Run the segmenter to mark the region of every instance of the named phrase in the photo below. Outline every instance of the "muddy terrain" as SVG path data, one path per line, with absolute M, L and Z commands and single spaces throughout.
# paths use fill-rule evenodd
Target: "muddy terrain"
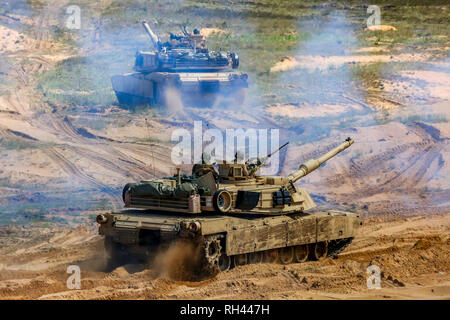
M 0 3 L 0 298 L 5 299 L 223 299 L 344 299 L 449 298 L 450 128 L 450 76 L 448 14 L 449 6 L 382 6 L 383 28 L 375 29 L 366 28 L 367 8 L 358 2 L 293 5 L 289 0 L 276 6 L 265 0 L 257 3 L 236 1 L 232 9 L 226 0 L 208 4 L 202 2 L 177 0 L 154 4 L 150 11 L 146 1 L 80 1 L 83 17 L 81 30 L 70 30 L 65 27 L 67 1 L 19 0 Z M 94 220 L 97 213 L 122 208 L 121 189 L 126 183 L 174 174 L 176 166 L 171 161 L 173 129 L 193 130 L 194 121 L 202 121 L 205 129 L 249 128 L 280 129 L 280 143 L 290 141 L 289 148 L 280 154 L 280 174 L 287 175 L 307 159 L 318 156 L 350 135 L 356 141 L 353 146 L 297 183 L 308 189 L 320 209 L 333 208 L 361 213 L 365 224 L 358 237 L 338 258 L 287 266 L 266 264 L 242 266 L 203 281 L 180 280 L 170 272 L 178 262 L 163 254 L 158 268 L 132 264 L 106 270 L 102 239 L 98 235 Z M 199 28 L 212 48 L 239 52 L 241 59 L 240 70 L 249 73 L 249 90 L 244 107 L 214 108 L 194 108 L 180 103 L 168 109 L 142 107 L 130 109 L 119 105 L 111 88 L 110 75 L 131 72 L 136 49 L 149 49 L 148 39 L 140 28 L 140 20 L 148 20 L 158 33 L 176 31 L 180 22 Z M 68 290 L 66 267 L 71 264 L 80 265 L 82 272 L 82 290 Z M 366 285 L 368 265 L 380 266 L 382 290 L 369 290 Z M 185 12 L 190 12 L 196 21 L 186 21 Z M 182 172 L 190 173 L 187 165 Z

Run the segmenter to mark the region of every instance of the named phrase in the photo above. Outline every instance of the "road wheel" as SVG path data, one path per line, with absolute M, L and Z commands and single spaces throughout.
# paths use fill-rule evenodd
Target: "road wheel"
M 217 263 L 220 271 L 223 272 L 224 272 L 230 269 L 231 265 L 231 257 L 225 254 L 222 254 L 219 258 Z
M 264 257 L 264 262 L 267 263 L 276 263 L 278 262 L 279 254 L 278 249 L 273 249 L 269 250 L 265 250 L 263 255 Z
M 294 260 L 294 247 L 283 247 L 285 248 L 280 248 L 279 251 L 280 260 L 282 264 L 289 264 L 293 262 Z
M 234 257 L 234 265 L 236 266 L 240 266 L 244 265 L 248 263 L 248 258 L 247 254 L 240 254 L 235 256 Z
M 313 245 L 313 252 L 312 250 L 313 257 L 315 260 L 319 260 L 323 259 L 327 256 L 328 250 L 328 242 L 326 241 L 322 242 L 319 242 Z
M 295 246 L 294 251 L 295 257 L 295 261 L 299 263 L 304 262 L 308 259 L 309 253 L 309 246 L 307 245 L 298 245 L 300 246 Z
M 249 255 L 248 259 L 250 264 L 258 264 L 262 262 L 263 258 L 263 254 L 260 252 L 251 252 L 253 253 L 249 253 Z

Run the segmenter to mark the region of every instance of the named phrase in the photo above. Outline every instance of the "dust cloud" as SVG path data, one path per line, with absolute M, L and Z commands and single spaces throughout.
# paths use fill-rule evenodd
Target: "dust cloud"
M 184 110 L 184 106 L 180 93 L 177 89 L 173 88 L 167 88 L 164 92 L 164 97 L 167 107 L 167 111 L 170 116 L 175 116 L 180 117 L 185 114 Z
M 153 261 L 153 269 L 159 277 L 166 278 L 173 280 L 179 280 L 192 281 L 199 280 L 202 276 L 200 265 L 201 264 L 200 251 L 200 246 L 192 242 L 180 241 L 175 241 L 166 249 L 159 252 L 155 257 Z

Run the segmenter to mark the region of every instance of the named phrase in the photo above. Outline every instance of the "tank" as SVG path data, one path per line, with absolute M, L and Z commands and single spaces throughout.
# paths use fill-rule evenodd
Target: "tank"
M 225 271 L 232 267 L 250 263 L 259 263 L 263 262 L 288 264 L 337 256 L 344 248 L 350 244 L 362 222 L 358 214 L 334 210 L 326 211 L 314 210 L 315 203 L 306 190 L 295 183 L 318 168 L 324 163 L 353 144 L 353 140 L 349 138 L 338 146 L 316 159 L 311 159 L 300 165 L 298 169 L 287 176 L 266 176 L 258 175 L 258 170 L 271 155 L 264 159 L 249 160 L 241 163 L 237 159 L 231 163 L 224 162 L 218 165 L 218 170 L 204 159 L 193 167 L 191 175 L 182 175 L 179 170 L 174 176 L 155 180 L 128 184 L 124 187 L 122 195 L 126 208 L 121 211 L 102 214 L 96 217 L 100 234 L 105 236 L 105 247 L 112 261 L 123 260 L 130 255 L 144 257 L 149 261 L 160 250 L 178 241 L 185 241 L 199 248 L 199 269 L 208 272 Z
M 248 77 L 246 73 L 235 72 L 239 65 L 239 58 L 237 53 L 231 52 L 219 52 L 211 51 L 207 48 L 205 38 L 195 29 L 193 33 L 189 33 L 186 28 L 182 28 L 183 34 L 176 34 L 170 33 L 169 40 L 165 42 L 161 42 L 158 36 L 153 32 L 148 24 L 144 21 L 143 26 L 150 38 L 155 51 L 137 51 L 135 60 L 134 72 L 122 75 L 113 76 L 111 80 L 113 89 L 120 104 L 130 106 L 145 104 L 166 106 L 171 104 L 180 103 L 191 106 L 208 107 L 218 104 L 227 103 L 240 104 L 245 101 Z

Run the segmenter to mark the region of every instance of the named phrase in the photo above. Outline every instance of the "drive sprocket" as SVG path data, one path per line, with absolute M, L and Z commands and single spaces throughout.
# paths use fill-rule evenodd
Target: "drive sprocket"
M 217 265 L 218 263 L 219 258 L 221 254 L 222 248 L 220 240 L 221 239 L 217 236 L 210 236 L 205 238 L 203 243 L 201 253 L 202 251 L 202 256 L 206 263 L 210 265 Z

